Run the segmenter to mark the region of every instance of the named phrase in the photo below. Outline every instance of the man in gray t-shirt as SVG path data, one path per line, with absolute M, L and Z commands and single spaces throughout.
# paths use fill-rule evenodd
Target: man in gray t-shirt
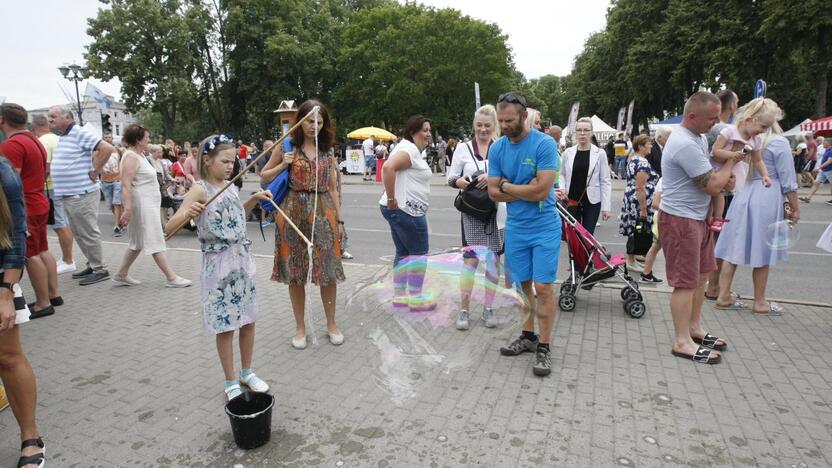
M 666 145 L 663 154 L 662 167 L 663 179 L 662 210 L 673 215 L 698 220 L 705 220 L 711 196 L 703 190 L 694 179 L 712 170 L 708 154 L 706 137 L 694 132 L 681 125 L 678 130 L 673 132 Z
M 707 274 L 716 268 L 712 235 L 705 220 L 711 198 L 729 186 L 732 180 L 731 171 L 735 161 L 730 160 L 718 171 L 712 170 L 709 160 L 706 135 L 718 119 L 721 106 L 718 97 L 708 92 L 697 92 L 690 97 L 685 104 L 683 121 L 679 129 L 673 131 L 664 149 L 662 158 L 663 188 L 661 212 L 659 218 L 660 243 L 665 253 L 668 284 L 674 288 L 671 299 L 671 306 L 675 335 L 671 350 L 673 355 L 701 363 L 714 364 L 722 360 L 718 351 L 727 348 L 727 341 L 707 333 L 701 323 L 701 309 L 704 299 L 704 286 Z

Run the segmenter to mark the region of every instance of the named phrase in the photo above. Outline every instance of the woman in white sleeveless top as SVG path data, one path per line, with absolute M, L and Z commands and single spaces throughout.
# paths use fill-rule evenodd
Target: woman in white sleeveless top
M 122 191 L 123 213 L 120 220 L 122 225 L 128 226 L 129 244 L 118 272 L 111 278 L 113 282 L 131 287 L 142 282 L 129 276 L 129 269 L 142 250 L 151 255 L 167 280 L 166 286 L 177 288 L 191 286 L 191 281 L 177 276 L 168 263 L 164 253 L 166 249 L 160 218 L 159 206 L 162 200 L 155 169 L 144 154 L 148 149 L 150 134 L 147 129 L 137 124 L 131 124 L 124 130 L 123 139 L 127 146 L 120 164 Z

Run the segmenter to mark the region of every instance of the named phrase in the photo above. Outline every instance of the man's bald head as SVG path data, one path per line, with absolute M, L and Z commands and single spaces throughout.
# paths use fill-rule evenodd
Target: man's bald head
M 562 129 L 560 126 L 554 125 L 549 128 L 548 133 L 556 142 L 559 142 L 561 138 L 562 134 Z
M 719 120 L 721 105 L 720 99 L 714 94 L 706 91 L 701 91 L 695 93 L 689 97 L 685 104 L 682 125 L 693 132 L 699 134 L 707 133 Z

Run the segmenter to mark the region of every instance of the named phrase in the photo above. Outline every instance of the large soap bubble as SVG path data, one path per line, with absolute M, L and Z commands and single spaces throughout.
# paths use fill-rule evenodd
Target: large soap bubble
M 507 284 L 505 268 L 486 247 L 464 247 L 404 259 L 395 267 L 386 267 L 376 272 L 368 281 L 359 285 L 347 299 L 348 313 L 368 314 L 372 324 L 368 337 L 378 351 L 379 364 L 374 376 L 376 382 L 397 405 L 407 405 L 438 376 L 476 364 L 495 338 L 501 342 L 519 331 L 519 325 L 530 313 L 527 300 L 519 289 Z M 462 298 L 460 283 L 470 285 L 470 330 L 458 331 L 455 325 Z M 487 328 L 481 319 L 487 304 L 494 315 Z

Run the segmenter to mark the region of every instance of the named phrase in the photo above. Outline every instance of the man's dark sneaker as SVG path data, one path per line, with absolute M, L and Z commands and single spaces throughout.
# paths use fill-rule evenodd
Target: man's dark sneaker
M 75 272 L 70 276 L 74 279 L 80 279 L 88 276 L 92 274 L 93 274 L 93 269 L 89 267 L 88 267 L 83 270 Z
M 533 352 L 537 349 L 538 343 L 537 341 L 533 341 L 523 336 L 519 337 L 506 346 L 500 348 L 500 353 L 505 356 L 516 356 L 525 352 Z
M 121 226 L 117 225 L 116 225 L 113 230 L 113 236 L 115 237 L 119 237 L 123 236 L 124 232 L 124 230 Z
M 81 286 L 93 284 L 106 280 L 110 278 L 110 273 L 106 270 L 98 270 L 100 271 L 95 271 L 91 274 L 80 281 L 79 284 Z
M 533 371 L 534 375 L 539 376 L 548 376 L 551 372 L 551 364 L 550 351 L 547 349 L 542 347 L 538 347 L 536 351 L 535 362 L 533 367 Z
M 640 282 L 645 283 L 661 283 L 664 281 L 656 277 L 651 273 L 646 275 L 643 272 L 640 276 Z
M 832 200 L 827 200 L 829 201 L 824 202 L 828 205 L 832 206 Z
M 47 307 L 37 311 L 35 311 L 33 307 L 30 310 L 30 319 L 35 319 L 55 314 L 55 308 L 51 305 Z

